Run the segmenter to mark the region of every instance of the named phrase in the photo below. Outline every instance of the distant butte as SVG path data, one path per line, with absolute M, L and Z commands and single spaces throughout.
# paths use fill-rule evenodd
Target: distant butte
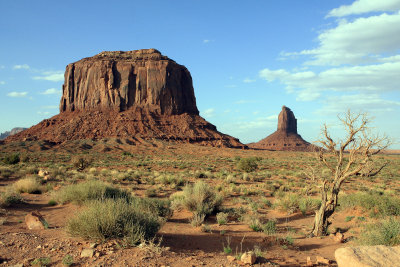
M 59 144 L 69 140 L 90 139 L 96 140 L 109 137 L 128 138 L 135 140 L 158 139 L 201 144 L 209 146 L 236 147 L 245 147 L 239 140 L 228 135 L 218 132 L 216 127 L 199 116 L 192 82 L 192 78 L 188 69 L 165 56 L 155 49 L 141 49 L 143 50 L 102 52 L 92 57 L 86 58 L 70 64 L 66 67 L 65 76 L 60 104 L 60 114 L 45 120 L 21 133 L 8 137 L 5 142 L 28 140 L 44 140 Z
M 282 151 L 311 151 L 315 147 L 305 140 L 298 134 L 297 129 L 297 120 L 294 115 L 290 108 L 283 106 L 278 118 L 278 124 L 277 131 L 267 137 L 256 143 L 247 144 L 251 148 L 262 149 Z

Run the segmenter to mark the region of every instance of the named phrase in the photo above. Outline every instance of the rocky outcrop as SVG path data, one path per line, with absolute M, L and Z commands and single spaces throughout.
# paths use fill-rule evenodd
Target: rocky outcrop
M 60 103 L 60 112 L 77 111 L 86 111 L 96 109 L 124 111 L 132 107 L 139 107 L 162 115 L 176 115 L 185 113 L 198 115 L 191 75 L 186 68 L 165 56 L 155 49 L 145 49 L 132 51 L 103 52 L 93 57 L 83 59 L 77 62 L 67 65 L 65 73 L 65 82 L 63 86 L 63 93 Z
M 283 106 L 281 111 L 278 117 L 278 124 L 277 131 L 267 137 L 256 143 L 247 144 L 250 148 L 262 149 L 284 151 L 309 151 L 313 150 L 314 146 L 309 143 L 302 138 L 297 132 L 297 120 L 294 115 L 290 108 Z
M 7 131 L 5 132 L 0 134 L 0 140 L 4 139 L 9 136 L 13 135 L 25 130 L 26 129 L 28 128 L 16 127 L 15 129 L 14 127 L 11 131 Z
M 366 246 L 352 247 L 340 248 L 335 251 L 335 258 L 339 267 L 351 267 L 355 266 L 360 267 L 397 266 L 400 266 L 400 246 L 392 247 L 380 245 L 376 246 Z
M 20 134 L 7 138 L 6 142 L 21 140 L 46 140 L 52 143 L 59 144 L 68 141 L 80 139 L 92 139 L 96 140 L 111 137 L 119 137 L 135 139 L 158 139 L 179 141 L 207 145 L 229 147 L 246 147 L 237 139 L 218 132 L 215 126 L 209 123 L 199 116 L 190 73 L 184 66 L 178 64 L 153 48 L 133 51 L 103 52 L 93 57 L 85 58 L 66 67 L 65 80 L 63 87 L 63 94 L 60 103 L 60 114 L 43 121 Z

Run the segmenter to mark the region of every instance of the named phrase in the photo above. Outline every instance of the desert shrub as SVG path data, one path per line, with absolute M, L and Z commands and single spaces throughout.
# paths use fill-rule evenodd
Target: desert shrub
M 157 196 L 157 190 L 154 188 L 148 188 L 145 192 L 146 197 L 153 197 Z
M 181 197 L 176 200 L 178 203 L 173 205 L 176 207 L 180 205 L 195 213 L 208 215 L 210 214 L 219 208 L 222 202 L 222 197 L 213 190 L 210 186 L 200 180 L 193 185 L 188 185 L 184 187 L 183 192 Z
M 284 194 L 275 201 L 274 206 L 290 214 L 294 213 L 297 209 L 298 210 L 300 198 L 300 196 L 296 194 L 291 193 L 289 193 Z
M 191 219 L 190 222 L 192 226 L 197 227 L 202 225 L 205 219 L 205 214 L 201 214 L 195 213 Z
M 246 172 L 250 172 L 255 171 L 258 167 L 258 163 L 257 165 L 258 158 L 252 157 L 250 158 L 242 158 L 238 161 L 237 166 L 238 169 Z
M 369 224 L 365 225 L 363 230 L 360 234 L 358 241 L 361 245 L 383 245 L 392 246 L 400 244 L 400 221 L 394 218 L 390 218 L 377 223 Z
M 44 257 L 42 258 L 38 258 L 33 260 L 31 263 L 32 266 L 41 266 L 39 267 L 49 266 L 51 263 L 51 259 L 48 257 Z
M 106 199 L 102 200 L 93 200 L 87 203 L 86 209 L 79 213 L 67 222 L 67 231 L 73 235 L 82 237 L 88 239 L 103 241 L 109 239 L 120 239 L 124 244 L 132 246 L 136 245 L 145 240 L 150 240 L 158 231 L 163 221 L 156 213 L 149 212 L 144 209 L 142 205 L 138 205 L 139 202 L 134 204 L 129 202 L 124 199 Z
M 12 165 L 16 164 L 20 162 L 20 157 L 19 153 L 13 153 L 15 154 L 7 155 L 3 158 L 3 162 L 6 164 Z
M 7 186 L 5 190 L 5 191 L 0 193 L 0 207 L 8 207 L 14 204 L 22 203 L 23 201 L 22 197 L 20 196 L 19 192 L 16 191 L 13 186 Z
M 90 160 L 86 158 L 81 156 L 82 157 L 77 157 L 73 159 L 72 163 L 75 168 L 79 171 L 83 171 L 85 169 L 90 166 Z
M 0 170 L 0 177 L 3 178 L 7 179 L 11 177 L 14 173 L 14 170 L 12 168 L 6 167 L 1 167 Z
M 269 220 L 261 226 L 263 227 L 262 228 L 263 232 L 269 235 L 271 235 L 275 233 L 276 233 L 276 220 Z
M 41 193 L 42 189 L 42 187 L 38 180 L 34 177 L 29 177 L 18 180 L 13 185 L 13 186 L 17 192 L 22 193 Z
M 228 214 L 223 212 L 220 212 L 216 214 L 217 223 L 220 225 L 224 225 L 228 223 Z
M 72 266 L 74 263 L 74 259 L 72 255 L 68 254 L 64 256 L 62 260 L 63 265 L 68 266 Z
M 58 202 L 63 204 L 67 202 L 71 202 L 77 204 L 81 204 L 87 200 L 99 199 L 114 198 L 128 198 L 130 193 L 111 186 L 101 181 L 92 180 L 86 182 L 70 185 L 63 188 L 58 192 L 55 197 Z
M 165 200 L 155 199 L 140 198 L 136 197 L 132 197 L 128 200 L 131 205 L 134 205 L 140 207 L 143 212 L 149 213 L 156 214 L 160 217 L 167 218 L 171 216 L 172 215 L 172 211 L 170 208 L 170 202 Z
M 304 197 L 299 200 L 299 209 L 303 215 L 306 215 L 308 212 L 317 210 L 320 206 L 321 204 L 321 200 L 319 199 L 315 199 L 308 197 Z
M 365 211 L 369 211 L 371 217 L 400 216 L 400 198 L 394 196 L 382 195 L 378 193 L 374 192 L 357 192 L 357 193 L 341 196 L 339 199 L 339 204 L 340 208 L 361 207 Z
M 249 226 L 253 231 L 258 232 L 262 231 L 263 225 L 258 217 L 251 217 L 249 220 Z

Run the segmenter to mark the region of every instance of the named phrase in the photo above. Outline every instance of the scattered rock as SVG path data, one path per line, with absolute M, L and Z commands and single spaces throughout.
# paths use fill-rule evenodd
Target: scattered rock
M 44 229 L 48 227 L 48 225 L 47 223 L 41 214 L 37 211 L 33 211 L 25 216 L 25 221 L 27 228 L 31 230 L 36 229 Z
M 233 256 L 229 255 L 228 254 L 227 259 L 230 263 L 231 262 L 235 261 L 237 259 Z
M 94 252 L 94 249 L 85 248 L 87 249 L 83 249 L 81 253 L 81 257 L 83 258 L 87 257 L 88 258 L 92 258 L 94 254 L 95 250 Z
M 313 266 L 313 263 L 310 256 L 307 257 L 306 266 Z
M 330 260 L 325 258 L 321 256 L 316 256 L 316 262 L 317 266 L 318 264 L 322 264 L 329 265 L 330 264 Z
M 89 248 L 94 249 L 92 248 L 96 248 L 97 244 L 98 243 L 90 243 Z
M 333 236 L 335 242 L 339 243 L 343 243 L 345 239 L 343 234 L 339 232 L 337 232 L 334 236 L 334 238 Z
M 350 267 L 354 266 L 363 267 L 393 266 L 400 266 L 400 246 L 391 247 L 379 245 L 377 246 L 364 246 L 352 247 L 340 248 L 335 251 L 335 258 L 337 262 L 339 267 Z
M 254 252 L 250 251 L 251 252 L 246 252 L 242 254 L 241 259 L 242 262 L 246 264 L 254 264 L 256 261 L 256 256 Z
M 47 170 L 40 169 L 38 172 L 38 176 L 43 177 L 47 176 L 49 173 Z
M 247 144 L 249 147 L 253 148 L 273 150 L 284 151 L 309 151 L 313 150 L 314 146 L 309 143 L 302 138 L 297 132 L 297 120 L 294 115 L 290 108 L 283 106 L 278 118 L 278 124 L 277 131 L 267 137 L 256 143 Z

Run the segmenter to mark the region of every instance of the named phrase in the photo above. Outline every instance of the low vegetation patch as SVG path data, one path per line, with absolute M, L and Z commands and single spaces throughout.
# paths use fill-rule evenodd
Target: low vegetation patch
M 252 158 L 242 158 L 238 161 L 237 166 L 238 169 L 242 171 L 248 172 L 252 172 L 258 169 L 258 165 L 257 162 L 261 159 L 254 157 L 250 157 Z
M 20 193 L 41 193 L 42 189 L 42 185 L 39 182 L 35 177 L 29 177 L 18 180 L 13 185 L 16 191 Z
M 8 186 L 5 191 L 0 193 L 0 207 L 8 207 L 13 205 L 14 204 L 22 203 L 23 201 L 23 200 L 20 194 L 15 190 L 13 186 Z
M 400 220 L 393 218 L 389 218 L 377 223 L 369 224 L 365 225 L 363 230 L 358 241 L 362 245 L 382 245 L 391 246 L 400 245 Z
M 63 204 L 69 202 L 77 204 L 81 204 L 85 201 L 90 200 L 100 199 L 115 198 L 128 198 L 130 193 L 111 186 L 105 183 L 100 181 L 93 180 L 77 184 L 70 185 L 65 187 L 58 192 L 55 197 L 57 202 Z
M 20 157 L 19 153 L 14 153 L 16 154 L 7 155 L 4 157 L 2 161 L 6 164 L 12 165 L 16 164 L 20 162 Z
M 161 226 L 164 221 L 154 212 L 149 212 L 149 205 L 142 205 L 140 201 L 132 203 L 124 199 L 106 199 L 102 200 L 93 200 L 86 203 L 86 208 L 67 222 L 67 231 L 73 235 L 82 237 L 86 239 L 99 240 L 103 241 L 107 239 L 120 239 L 125 245 L 134 246 L 146 240 L 153 238 Z
M 208 185 L 202 181 L 198 181 L 193 185 L 189 185 L 185 186 L 181 195 L 176 197 L 173 201 L 173 207 L 178 208 L 181 206 L 195 213 L 200 214 L 208 215 L 219 209 L 222 202 L 222 197 L 218 194 Z
M 341 196 L 339 199 L 339 204 L 342 209 L 346 208 L 361 207 L 365 211 L 369 211 L 371 217 L 399 216 L 400 216 L 400 198 L 393 196 L 386 195 L 373 192 L 357 192 L 357 193 Z

